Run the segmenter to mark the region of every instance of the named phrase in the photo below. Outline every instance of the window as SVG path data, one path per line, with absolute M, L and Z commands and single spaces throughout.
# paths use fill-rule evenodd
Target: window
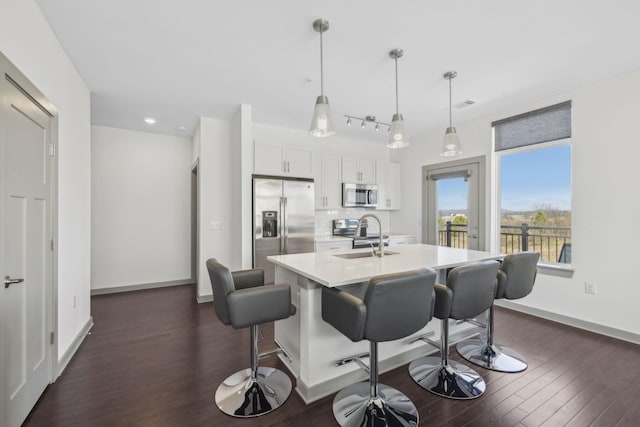
M 541 264 L 571 264 L 571 103 L 566 102 L 493 123 L 499 187 L 498 195 L 499 245 L 501 253 L 511 253 L 528 250 L 536 251 L 541 254 Z

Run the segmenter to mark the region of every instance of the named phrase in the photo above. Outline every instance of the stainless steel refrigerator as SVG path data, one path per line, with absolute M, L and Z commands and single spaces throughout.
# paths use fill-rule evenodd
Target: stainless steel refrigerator
M 253 229 L 254 233 L 253 256 L 253 262 L 254 268 L 262 268 L 265 273 L 265 283 L 270 284 L 275 282 L 275 267 L 273 263 L 267 261 L 266 257 L 270 255 L 303 253 L 314 251 L 315 220 L 314 193 L 314 184 L 313 179 L 289 179 L 254 175 L 253 180 Z

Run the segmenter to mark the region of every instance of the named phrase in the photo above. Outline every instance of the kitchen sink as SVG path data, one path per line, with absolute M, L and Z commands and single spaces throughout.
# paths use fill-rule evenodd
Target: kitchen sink
M 332 255 L 334 256 L 346 259 L 350 259 L 367 258 L 378 257 L 369 252 L 359 252 L 355 253 L 349 253 Z M 385 256 L 389 255 L 393 255 L 397 254 L 397 252 L 389 251 L 385 251 L 384 254 Z

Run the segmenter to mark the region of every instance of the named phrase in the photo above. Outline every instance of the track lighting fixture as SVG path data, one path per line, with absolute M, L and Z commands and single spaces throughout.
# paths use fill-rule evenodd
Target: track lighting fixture
M 379 131 L 380 129 L 380 125 L 387 126 L 388 129 L 392 126 L 390 124 L 382 122 L 376 120 L 376 116 L 370 115 L 363 117 L 354 116 L 350 115 L 343 115 L 347 118 L 346 123 L 350 127 L 352 119 L 355 120 L 361 121 L 361 128 L 366 128 L 367 123 L 375 124 L 374 130 Z

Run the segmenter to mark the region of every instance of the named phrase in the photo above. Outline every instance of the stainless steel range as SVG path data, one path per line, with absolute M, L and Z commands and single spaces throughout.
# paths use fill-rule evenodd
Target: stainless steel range
M 352 246 L 354 249 L 361 248 L 368 248 L 372 246 L 378 246 L 379 242 L 379 238 L 378 234 L 371 234 L 367 232 L 366 220 L 364 220 L 361 229 L 360 235 L 356 236 L 356 232 L 358 221 L 358 219 L 341 219 L 337 220 L 333 220 L 333 229 L 332 233 L 334 236 L 351 237 L 353 238 Z M 389 246 L 389 235 L 383 235 L 382 238 L 384 246 Z

